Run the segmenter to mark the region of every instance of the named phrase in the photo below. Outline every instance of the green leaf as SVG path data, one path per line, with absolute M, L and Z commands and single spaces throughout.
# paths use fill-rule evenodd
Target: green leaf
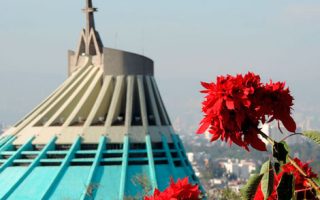
M 268 165 L 269 167 L 270 160 L 269 160 L 264 163 L 262 165 L 260 170 L 260 174 L 262 174 L 262 175 L 268 171 Z
M 267 200 L 270 195 L 271 195 L 273 191 L 274 181 L 274 172 L 272 164 L 270 160 L 266 162 L 262 165 L 261 172 L 262 176 L 263 175 L 261 182 L 261 187 L 264 197 L 265 200 Z
M 316 143 L 320 145 L 320 132 L 316 131 L 307 131 L 303 132 L 303 135 L 314 141 Z
M 319 185 L 320 185 L 320 178 L 313 178 L 314 181 Z
M 286 163 L 287 163 L 287 159 L 289 152 L 290 152 L 289 147 L 285 141 L 283 141 L 279 143 L 277 141 L 273 146 L 273 157 L 277 158 L 277 159 L 281 164 Z
M 313 179 L 319 187 L 320 184 L 320 178 L 313 178 Z M 316 191 L 317 196 L 320 197 L 320 192 L 318 191 Z
M 254 198 L 252 197 L 254 197 L 258 187 L 260 183 L 263 176 L 263 174 L 255 174 L 251 175 L 247 183 L 240 191 L 241 195 L 244 200 L 249 200 Z
M 274 169 L 276 174 L 278 174 L 280 172 L 281 168 L 281 164 L 278 162 L 274 162 Z
M 293 198 L 294 190 L 293 175 L 291 175 L 284 173 L 282 176 L 281 180 L 278 187 L 277 188 L 278 198 L 282 200 L 291 200 Z

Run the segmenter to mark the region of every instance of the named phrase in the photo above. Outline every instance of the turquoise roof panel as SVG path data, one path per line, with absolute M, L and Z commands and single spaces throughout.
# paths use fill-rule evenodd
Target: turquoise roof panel
M 9 167 L 0 173 L 0 192 L 0 196 L 4 196 L 14 184 L 18 181 L 19 181 L 20 177 L 23 175 L 27 168 L 25 167 Z
M 52 179 L 56 174 L 59 168 L 54 166 L 50 167 L 45 167 L 42 166 L 34 168 L 34 169 L 29 175 L 17 188 L 9 197 L 10 200 L 22 199 L 25 200 L 41 199 L 42 195 L 45 190 L 50 184 Z M 21 170 L 22 167 L 10 167 L 10 168 L 15 169 L 19 172 L 18 168 Z
M 170 183 L 170 178 L 172 177 L 173 179 L 173 172 L 171 170 L 169 165 L 156 165 L 155 167 L 157 179 L 158 186 L 161 191 L 168 187 L 168 186 Z
M 85 145 L 81 144 L 81 139 L 79 136 L 72 145 L 57 145 L 54 138 L 46 146 L 30 146 L 31 140 L 21 146 L 15 146 L 10 150 L 6 149 L 0 150 L 0 155 L 4 155 L 3 159 L 7 165 L 3 165 L 3 170 L 0 174 L 0 198 L 13 200 L 54 199 L 87 200 L 92 199 L 121 200 L 125 197 L 132 197 L 140 199 L 144 194 L 152 192 L 155 187 L 163 191 L 170 183 L 170 179 L 172 176 L 175 180 L 189 176 L 190 182 L 199 184 L 199 180 L 195 176 L 190 164 L 186 159 L 185 153 L 182 149 L 176 147 L 182 146 L 181 141 L 177 140 L 175 144 L 166 145 L 165 139 L 162 143 L 151 143 L 146 139 L 146 145 L 142 144 L 130 144 L 127 136 L 121 145 L 109 145 L 105 143 L 106 138 L 101 138 L 99 145 Z M 26 145 L 30 145 L 29 150 L 23 151 Z
M 186 173 L 186 168 L 182 167 L 177 167 L 176 170 L 177 178 L 180 178 L 181 179 L 186 177 L 187 176 L 189 175 Z M 190 178 L 188 179 L 191 181 L 192 181 Z
M 55 200 L 60 200 L 65 199 L 72 200 L 76 200 L 80 199 L 81 196 L 84 190 L 85 192 L 88 187 L 92 187 L 89 185 L 87 186 L 85 182 L 89 173 L 90 167 L 91 166 L 71 166 L 69 167 L 68 167 L 65 173 L 60 181 L 56 186 L 54 191 L 51 196 L 50 194 L 50 199 Z M 89 188 L 88 191 L 89 193 Z
M 94 188 L 96 186 L 96 190 L 95 199 L 112 200 L 117 200 L 119 195 L 120 181 L 121 171 L 121 167 L 117 166 L 99 166 L 101 167 L 97 167 L 96 175 L 94 177 L 92 183 Z

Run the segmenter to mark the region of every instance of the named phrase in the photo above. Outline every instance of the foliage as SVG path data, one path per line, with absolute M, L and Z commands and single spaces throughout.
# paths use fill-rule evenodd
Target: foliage
M 296 124 L 291 116 L 291 112 L 293 104 L 293 99 L 288 88 L 286 88 L 284 82 L 270 82 L 266 84 L 261 83 L 259 76 L 249 72 L 245 75 L 230 76 L 230 75 L 217 77 L 216 83 L 206 83 L 202 82 L 206 96 L 202 104 L 202 110 L 204 115 L 197 133 L 203 133 L 208 130 L 212 135 L 211 142 L 220 139 L 230 143 L 234 143 L 243 148 L 249 151 L 249 145 L 258 150 L 263 151 L 267 150 L 265 143 L 259 137 L 259 135 L 265 139 L 272 147 L 272 158 L 263 165 L 259 174 L 255 174 L 250 178 L 245 187 L 241 189 L 243 199 L 265 200 L 286 199 L 318 199 L 317 195 L 320 191 L 319 183 L 313 180 L 318 177 L 312 170 L 308 163 L 304 163 L 297 158 L 292 159 L 290 156 L 290 149 L 285 141 L 278 142 L 262 132 L 258 125 L 268 123 L 274 120 L 278 121 L 278 126 L 280 121 L 289 132 L 295 132 L 296 128 Z M 320 132 L 310 131 L 303 134 L 318 144 L 320 144 Z
M 273 146 L 273 157 L 277 159 L 279 162 L 286 163 L 287 161 L 288 156 L 289 152 L 289 148 L 286 142 L 276 142 Z
M 251 199 L 253 199 L 254 195 L 255 195 L 259 185 L 263 176 L 263 174 L 253 174 L 249 179 L 246 185 L 240 191 L 244 200 Z
M 240 195 L 229 188 L 227 188 L 221 191 L 221 195 L 219 199 L 220 200 L 238 200 L 242 197 Z M 210 200 L 210 197 L 209 198 Z
M 271 161 L 267 161 L 266 163 L 262 165 L 261 172 L 263 175 L 261 182 L 261 189 L 264 197 L 268 197 L 274 194 L 274 187 L 275 183 L 274 185 L 275 177 L 274 179 L 275 175 L 275 174 Z
M 249 72 L 244 76 L 240 74 L 236 76 L 227 75 L 217 77 L 216 83 L 208 83 L 202 82 L 202 85 L 205 89 L 201 92 L 206 94 L 205 99 L 202 104 L 202 110 L 204 115 L 197 133 L 203 133 L 208 130 L 212 135 L 211 142 L 220 139 L 230 143 L 234 143 L 244 148 L 249 151 L 249 145 L 258 150 L 262 151 L 266 151 L 266 146 L 258 136 L 260 134 L 259 123 L 264 123 L 276 120 L 281 121 L 288 131 L 293 132 L 296 130 L 296 125 L 291 116 L 291 111 L 293 104 L 293 98 L 283 82 L 272 82 L 265 84 L 261 83 L 259 76 Z
M 298 144 L 290 145 L 290 155 L 293 156 L 297 156 L 307 161 L 310 160 L 314 162 L 309 163 L 309 164 L 315 172 L 320 173 L 320 153 L 314 153 L 316 152 L 320 152 L 320 145 L 318 145 L 312 142 L 307 140 L 308 141 L 304 141 Z
M 317 178 L 317 174 L 314 173 L 309 165 L 309 163 L 305 163 L 301 162 L 298 158 L 294 158 L 294 162 L 306 173 L 306 175 L 302 175 L 292 163 L 288 163 L 282 166 L 282 172 L 280 173 L 285 173 L 291 175 L 293 175 L 294 179 L 294 186 L 295 192 L 298 197 L 300 196 L 302 197 L 307 196 L 308 199 L 314 197 L 315 193 L 309 183 L 308 180 L 309 179 Z
M 319 178 L 312 170 L 308 163 L 304 163 L 297 158 L 292 159 L 290 156 L 290 149 L 285 141 L 277 142 L 261 131 L 259 127 L 260 124 L 268 123 L 274 120 L 281 122 L 288 131 L 295 132 L 296 128 L 296 124 L 291 116 L 291 112 L 293 104 L 293 99 L 288 88 L 286 88 L 284 82 L 270 82 L 265 84 L 261 83 L 259 76 L 249 72 L 245 75 L 230 76 L 230 75 L 218 77 L 216 83 L 201 83 L 205 89 L 202 92 L 207 94 L 202 104 L 202 108 L 204 115 L 197 133 L 203 133 L 208 130 L 212 135 L 211 142 L 220 139 L 225 142 L 234 143 L 249 151 L 249 146 L 261 151 L 267 151 L 265 143 L 259 137 L 259 135 L 266 139 L 272 147 L 272 153 L 273 159 L 270 159 L 262 165 L 260 173 L 252 175 L 245 186 L 240 191 L 243 199 L 250 200 L 303 199 L 318 199 L 317 194 L 319 194 L 319 182 L 312 179 Z M 194 200 L 200 199 L 200 191 L 197 185 L 191 185 L 186 178 L 175 182 L 172 179 L 170 186 L 162 192 L 157 189 L 154 192 L 153 196 L 145 197 L 145 200 L 162 200 L 166 199 L 185 200 L 189 199 Z M 320 145 L 320 133 L 310 131 L 303 134 L 315 142 Z
M 291 200 L 294 195 L 293 196 L 294 190 L 294 185 L 293 176 L 288 174 L 283 174 L 281 178 L 280 182 L 277 188 L 277 190 L 278 198 L 284 200 Z
M 308 199 L 317 199 L 316 194 L 312 187 L 309 185 L 308 179 L 317 177 L 317 175 L 313 173 L 307 162 L 305 164 L 295 157 L 294 162 L 298 165 L 307 173 L 306 176 L 302 175 L 292 163 L 288 163 L 284 165 L 282 165 L 280 173 L 276 174 L 272 171 L 273 176 L 269 176 L 269 180 L 273 180 L 267 184 L 263 184 L 263 178 L 256 193 L 253 200 L 262 200 L 291 199 L 294 195 L 299 199 L 303 199 L 305 196 Z M 269 161 L 269 167 L 271 163 Z M 266 169 L 266 164 L 264 168 Z
M 316 143 L 320 145 L 320 132 L 316 131 L 306 131 L 302 134 L 305 136 L 309 138 Z

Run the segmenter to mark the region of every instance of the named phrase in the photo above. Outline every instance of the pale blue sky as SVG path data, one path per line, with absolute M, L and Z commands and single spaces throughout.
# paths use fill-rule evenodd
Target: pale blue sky
M 261 74 L 264 80 L 273 79 L 287 82 L 296 98 L 297 109 L 308 107 L 320 111 L 320 7 L 320 1 L 310 0 L 219 0 L 163 0 L 159 1 L 141 0 L 95 0 L 93 4 L 100 9 L 96 16 L 96 24 L 105 46 L 118 48 L 146 55 L 155 61 L 156 78 L 171 117 L 182 115 L 186 112 L 199 112 L 200 108 L 199 82 L 214 80 L 217 74 L 243 73 L 249 70 Z M 36 0 L 11 0 L 1 2 L 0 23 L 0 120 L 8 124 L 16 121 L 28 112 L 61 83 L 66 79 L 67 49 L 75 49 L 85 19 L 80 11 L 84 4 L 84 0 L 56 0 L 52 1 Z

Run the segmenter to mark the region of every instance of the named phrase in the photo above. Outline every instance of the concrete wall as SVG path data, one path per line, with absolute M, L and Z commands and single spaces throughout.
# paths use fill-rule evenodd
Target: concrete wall
M 153 61 L 150 59 L 144 56 L 124 51 L 108 48 L 104 48 L 103 51 L 103 57 L 102 55 L 103 62 L 103 66 L 105 75 L 115 75 L 113 76 L 122 75 L 153 75 L 154 72 L 153 67 Z
M 149 75 L 153 76 L 154 72 L 154 65 L 152 60 L 144 56 L 133 53 L 109 48 L 103 48 L 103 53 L 98 55 L 90 56 L 90 62 L 96 66 L 102 67 L 104 75 L 111 75 L 115 76 L 122 75 Z M 75 52 L 70 50 L 68 53 L 68 74 L 69 76 L 79 68 L 79 66 L 82 66 L 86 64 L 88 56 L 80 55 L 76 54 Z

